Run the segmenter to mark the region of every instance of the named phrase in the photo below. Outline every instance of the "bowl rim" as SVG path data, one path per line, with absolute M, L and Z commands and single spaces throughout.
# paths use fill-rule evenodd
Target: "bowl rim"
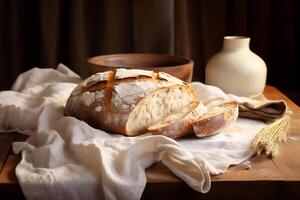
M 96 59 L 103 58 L 103 59 L 107 58 L 110 58 L 122 56 L 157 56 L 161 57 L 181 59 L 181 60 L 185 62 L 182 64 L 166 66 L 161 66 L 157 65 L 157 67 L 149 66 L 141 66 L 141 68 L 174 68 L 190 66 L 190 65 L 193 66 L 194 62 L 192 59 L 182 56 L 166 54 L 150 53 L 118 53 L 114 54 L 109 54 L 94 56 L 87 59 L 87 63 L 89 64 L 102 66 L 109 67 L 120 67 L 118 66 L 111 65 L 97 64 L 92 62 Z M 125 67 L 128 68 L 135 68 L 133 67 Z

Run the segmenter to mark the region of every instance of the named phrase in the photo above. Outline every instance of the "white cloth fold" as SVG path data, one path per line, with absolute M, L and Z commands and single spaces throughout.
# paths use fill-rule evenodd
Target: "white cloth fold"
M 60 64 L 57 69 L 33 69 L 20 75 L 13 86 L 11 91 L 0 91 L 0 132 L 18 131 L 30 135 L 26 142 L 14 142 L 13 149 L 16 154 L 22 152 L 22 159 L 16 169 L 16 174 L 24 195 L 28 199 L 140 199 L 146 184 L 145 169 L 154 163 L 160 161 L 191 187 L 200 192 L 207 192 L 210 188 L 210 174 L 218 174 L 223 172 L 231 165 L 238 164 L 246 160 L 253 155 L 250 145 L 254 137 L 265 125 L 261 122 L 239 118 L 233 125 L 217 135 L 201 139 L 194 137 L 183 138 L 176 141 L 163 136 L 153 136 L 146 134 L 136 137 L 125 137 L 120 135 L 110 134 L 90 126 L 84 122 L 72 117 L 67 117 L 63 115 L 64 106 L 69 95 L 80 79 L 77 75 L 66 67 Z M 202 84 L 195 89 L 206 94 L 203 98 L 208 103 L 212 98 L 221 100 L 218 89 L 211 86 L 206 86 Z

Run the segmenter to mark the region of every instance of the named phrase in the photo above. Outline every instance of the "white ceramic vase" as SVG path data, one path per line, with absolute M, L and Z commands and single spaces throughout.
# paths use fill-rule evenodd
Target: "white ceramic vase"
M 234 94 L 240 96 L 252 96 L 262 94 L 266 83 L 267 70 L 265 62 L 261 58 L 251 51 L 249 47 L 250 39 L 249 37 L 233 36 L 224 37 L 223 49 L 209 60 L 206 67 L 206 72 L 205 83 L 210 85 L 214 85 L 222 89 L 224 92 Z

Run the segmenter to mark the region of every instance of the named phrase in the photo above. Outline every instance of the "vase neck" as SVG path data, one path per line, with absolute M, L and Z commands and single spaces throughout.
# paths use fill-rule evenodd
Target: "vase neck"
M 245 50 L 249 50 L 250 39 L 249 37 L 237 36 L 226 36 L 225 38 L 224 36 L 223 49 L 224 50 L 232 51 L 244 49 Z

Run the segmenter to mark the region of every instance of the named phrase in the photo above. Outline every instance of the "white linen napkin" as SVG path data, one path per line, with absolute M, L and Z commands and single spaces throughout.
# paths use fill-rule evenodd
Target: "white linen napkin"
M 70 93 L 80 81 L 80 77 L 60 63 L 57 69 L 41 69 L 35 68 L 20 75 L 13 86 L 11 91 L 0 91 L 0 132 L 17 131 L 31 136 L 24 142 L 13 142 L 13 149 L 16 154 L 22 152 L 22 159 L 16 168 L 17 178 L 24 194 L 27 199 L 140 199 L 146 183 L 145 169 L 154 163 L 160 161 L 192 188 L 203 193 L 209 191 L 211 185 L 210 174 L 215 175 L 223 172 L 231 165 L 239 164 L 255 154 L 250 145 L 256 134 L 266 125 L 262 122 L 246 119 L 238 119 L 233 125 L 217 135 L 205 138 L 189 137 L 175 140 L 162 136 L 153 136 L 146 134 L 136 137 L 126 137 L 114 134 L 110 134 L 90 126 L 86 123 L 73 117 L 67 117 L 63 115 L 64 106 Z M 207 104 L 228 98 L 217 88 L 196 83 L 198 93 L 208 94 L 203 98 Z

